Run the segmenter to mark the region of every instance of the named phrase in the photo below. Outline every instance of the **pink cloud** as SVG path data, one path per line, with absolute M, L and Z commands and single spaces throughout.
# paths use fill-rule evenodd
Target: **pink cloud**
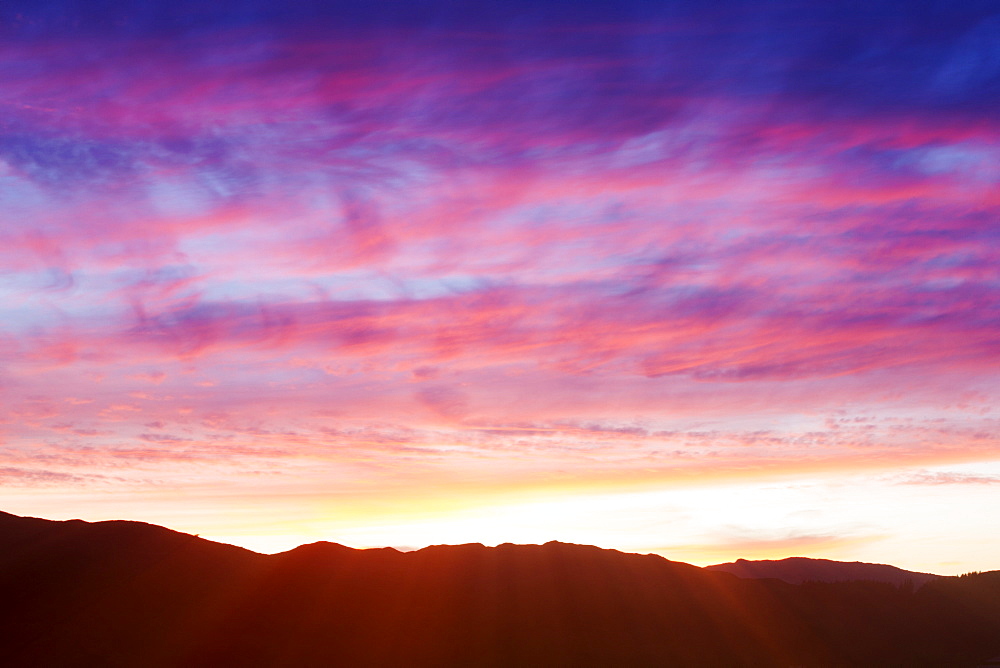
M 991 382 L 997 352 L 995 219 L 1000 203 L 985 171 L 998 149 L 996 124 L 889 108 L 832 117 L 790 91 L 754 99 L 726 74 L 717 86 L 644 82 L 617 40 L 646 32 L 624 25 L 598 28 L 593 58 L 560 56 L 560 35 L 534 61 L 503 55 L 501 45 L 460 33 L 405 47 L 367 33 L 348 37 L 335 50 L 318 41 L 273 39 L 261 53 L 243 47 L 245 35 L 219 34 L 216 42 L 108 44 L 81 60 L 78 42 L 41 42 L 0 49 L 13 74 L 1 101 L 13 124 L 3 143 L 0 261 L 17 278 L 5 286 L 2 337 L 5 440 L 59 459 L 68 477 L 88 468 L 142 466 L 182 480 L 202 480 L 195 467 L 278 470 L 317 463 L 397 472 L 410 465 L 482 471 L 509 459 L 508 472 L 637 470 L 776 467 L 787 457 L 798 463 L 961 457 L 994 452 L 989 418 L 953 405 L 957 391 L 980 391 L 979 410 L 996 398 Z M 927 412 L 945 424 L 824 422 L 835 410 Z M 31 456 L 4 451 L 11 468 L 31 470 Z

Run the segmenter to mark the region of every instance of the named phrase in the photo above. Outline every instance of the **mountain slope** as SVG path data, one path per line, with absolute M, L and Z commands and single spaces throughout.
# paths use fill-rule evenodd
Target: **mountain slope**
M 933 574 L 909 571 L 888 565 L 857 562 L 845 562 L 797 557 L 792 557 L 780 560 L 766 560 L 750 561 L 742 559 L 735 562 L 707 566 L 705 570 L 725 572 L 744 578 L 758 579 L 763 578 L 774 578 L 793 584 L 800 584 L 804 582 L 832 582 L 865 581 L 884 582 L 903 587 L 908 582 L 917 588 L 940 577 Z
M 314 543 L 272 557 L 135 522 L 55 522 L 0 514 L 0 645 L 6 666 L 672 666 L 971 666 L 1000 652 L 1000 573 L 936 580 L 915 593 L 877 582 L 791 584 L 773 580 L 746 580 L 649 555 L 633 555 L 576 544 L 435 546 L 404 554 L 393 549 L 357 550 L 330 543 Z

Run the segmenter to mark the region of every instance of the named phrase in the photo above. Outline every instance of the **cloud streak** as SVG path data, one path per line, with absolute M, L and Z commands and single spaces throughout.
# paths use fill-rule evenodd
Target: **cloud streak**
M 893 2 L 808 4 L 589 3 L 381 3 L 379 11 L 311 1 L 243 3 L 238 11 L 124 2 L 111 7 L 56 0 L 41 5 L 12 2 L 0 9 L 0 69 L 0 394 L 0 467 L 17 483 L 112 488 L 153 480 L 186 488 L 263 477 L 388 490 L 498 475 L 513 486 L 555 476 L 630 480 L 735 471 L 936 465 L 996 458 L 996 362 L 1000 353 L 1000 129 L 995 6 L 966 1 L 961 8 Z

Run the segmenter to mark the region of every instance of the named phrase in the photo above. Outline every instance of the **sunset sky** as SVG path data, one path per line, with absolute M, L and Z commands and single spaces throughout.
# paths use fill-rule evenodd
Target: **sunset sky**
M 997 0 L 864 2 L 402 1 L 247 0 L 230 3 L 18 0 L 0 4 L 0 510 L 52 519 L 135 519 L 270 553 L 321 539 L 358 547 L 564 540 L 699 563 L 795 555 L 878 562 L 946 574 L 1000 568 L 1000 19 Z

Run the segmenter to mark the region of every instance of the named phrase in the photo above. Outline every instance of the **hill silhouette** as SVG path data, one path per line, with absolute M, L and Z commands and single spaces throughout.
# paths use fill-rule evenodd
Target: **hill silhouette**
M 262 555 L 147 524 L 132 522 L 58 522 L 0 514 L 0 643 L 4 666 L 926 666 L 971 667 L 1000 653 L 1000 572 L 938 579 L 917 590 L 876 582 L 790 584 L 776 579 L 744 579 L 649 555 L 637 555 L 571 544 L 436 546 L 405 553 L 391 549 L 357 550 L 332 543 L 313 543 L 276 555 Z
M 899 586 L 909 585 L 917 588 L 940 577 L 934 574 L 909 571 L 888 565 L 859 562 L 846 562 L 798 557 L 792 557 L 780 560 L 758 560 L 752 561 L 740 559 L 735 562 L 706 566 L 706 570 L 726 572 L 742 578 L 774 578 L 793 584 L 800 584 L 806 582 L 832 582 L 865 581 L 884 582 Z

